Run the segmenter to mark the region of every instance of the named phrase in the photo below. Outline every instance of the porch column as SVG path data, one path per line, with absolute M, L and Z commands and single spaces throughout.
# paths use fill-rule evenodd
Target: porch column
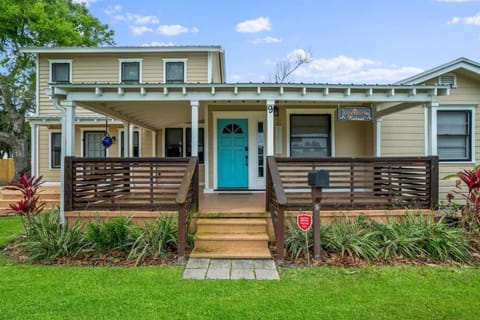
M 375 147 L 374 153 L 375 157 L 381 157 L 381 148 L 382 136 L 381 132 L 382 126 L 382 118 L 376 118 L 374 124 L 374 138 L 375 144 L 374 149 Z
M 267 130 L 266 134 L 267 138 L 266 143 L 266 156 L 274 156 L 274 116 L 275 100 L 267 100 L 266 106 L 267 116 Z
M 33 176 L 37 176 L 38 174 L 37 166 L 38 160 L 37 162 L 38 154 L 38 147 L 37 149 L 38 143 L 38 129 L 37 131 L 38 125 L 36 124 L 31 124 L 31 175 Z
M 66 143 L 65 148 L 65 156 L 74 156 L 75 154 L 75 105 L 74 101 L 65 101 L 65 143 Z M 63 134 L 63 129 L 62 132 Z
M 198 155 L 198 133 L 199 129 L 198 118 L 199 100 L 192 100 L 190 101 L 191 107 L 191 156 L 193 157 L 197 157 Z
M 157 145 L 156 141 L 157 143 L 156 137 L 157 139 L 157 134 L 155 130 L 151 130 L 152 140 L 151 139 L 152 143 L 152 157 L 157 157 L 156 147 Z
M 130 123 L 128 132 L 129 130 L 128 149 L 128 157 L 133 157 L 133 142 L 134 132 L 134 128 L 133 124 Z
M 130 126 L 130 122 L 125 121 L 124 123 L 123 121 L 123 131 L 124 135 L 123 140 L 123 147 L 122 145 L 123 151 L 123 157 L 129 157 L 129 148 L 130 142 L 129 144 L 130 138 L 130 129 L 129 131 Z
M 425 152 L 426 156 L 437 155 L 437 107 L 439 106 L 438 102 L 432 102 L 426 105 L 425 119 L 426 117 L 425 126 Z

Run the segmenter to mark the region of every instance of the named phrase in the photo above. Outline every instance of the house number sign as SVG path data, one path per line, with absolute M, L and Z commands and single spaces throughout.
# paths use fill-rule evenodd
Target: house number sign
M 372 121 L 373 117 L 373 113 L 371 108 L 367 107 L 363 107 L 359 106 L 360 107 L 338 107 L 337 113 L 338 115 L 338 120 L 341 121 Z
M 269 104 L 270 105 L 267 105 L 268 114 L 269 113 L 273 113 L 274 111 L 274 106 Z

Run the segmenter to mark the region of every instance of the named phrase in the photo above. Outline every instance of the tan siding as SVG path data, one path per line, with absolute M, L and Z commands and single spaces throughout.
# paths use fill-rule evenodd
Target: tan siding
M 418 106 L 413 108 L 392 114 L 383 118 L 381 132 L 382 139 L 381 144 L 381 152 L 382 156 L 422 156 L 425 154 L 424 141 L 424 110 L 422 106 Z
M 213 82 L 216 83 L 220 83 L 221 81 L 221 72 L 222 72 L 220 64 L 220 54 L 218 53 L 212 53 L 212 68 Z
M 59 131 L 60 127 L 55 130 L 51 130 L 44 127 L 39 127 L 39 133 L 38 140 L 39 146 L 38 150 L 39 154 L 39 175 L 43 175 L 44 181 L 49 182 L 60 182 L 60 169 L 51 169 L 49 162 L 49 154 L 50 150 L 49 139 L 50 134 L 52 131 Z

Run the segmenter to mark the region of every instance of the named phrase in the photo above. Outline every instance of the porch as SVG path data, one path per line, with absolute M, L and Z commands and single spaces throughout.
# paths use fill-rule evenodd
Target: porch
M 340 214 L 356 215 L 362 213 L 375 215 L 379 217 L 404 214 L 405 208 L 426 209 L 436 208 L 438 201 L 438 157 L 383 158 L 334 158 L 304 159 L 267 157 L 267 187 L 265 192 L 249 193 L 226 193 L 204 194 L 199 191 L 198 159 L 194 157 L 188 159 L 140 158 L 101 158 L 97 159 L 65 157 L 65 167 L 64 204 L 66 217 L 87 216 L 93 213 L 110 215 L 136 213 L 145 219 L 151 219 L 168 214 L 178 214 L 178 247 L 180 259 L 185 256 L 186 233 L 192 220 L 195 225 L 193 229 L 203 224 L 208 226 L 197 234 L 195 247 L 201 246 L 201 235 L 206 236 L 210 245 L 214 243 L 210 256 L 215 255 L 215 249 L 225 246 L 230 249 L 239 247 L 235 241 L 243 241 L 242 246 L 248 247 L 247 238 L 268 251 L 268 242 L 276 242 L 277 260 L 283 260 L 284 232 L 288 217 L 302 211 L 307 212 L 312 209 L 310 189 L 307 182 L 307 172 L 322 169 L 330 171 L 330 186 L 322 195 L 322 219 L 328 219 Z M 248 231 L 239 231 L 238 226 L 251 219 L 264 220 L 254 236 Z M 232 230 L 227 224 L 233 224 Z M 211 224 L 218 226 L 212 229 Z

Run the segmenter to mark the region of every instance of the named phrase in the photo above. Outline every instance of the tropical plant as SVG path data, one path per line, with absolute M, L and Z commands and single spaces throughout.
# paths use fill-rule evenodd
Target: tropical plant
M 33 223 L 33 218 L 37 215 L 43 210 L 45 206 L 45 202 L 39 202 L 39 188 L 43 182 L 42 181 L 42 176 L 38 177 L 33 177 L 35 176 L 28 177 L 27 174 L 23 174 L 17 181 L 11 182 L 7 188 L 8 190 L 19 191 L 23 194 L 23 198 L 16 203 L 11 203 L 10 208 L 16 213 L 23 217 L 26 233 Z
M 169 217 L 162 217 L 157 219 L 149 224 L 147 224 L 132 246 L 128 257 L 132 259 L 135 258 L 137 265 L 145 259 L 149 257 L 157 258 L 158 257 L 164 257 L 176 249 L 177 243 L 177 235 L 178 233 L 177 220 L 175 216 L 171 216 Z
M 77 220 L 73 226 L 69 228 L 68 224 L 61 224 L 60 219 L 59 210 L 56 208 L 39 215 L 33 217 L 31 227 L 25 237 L 20 240 L 19 247 L 28 257 L 30 261 L 42 260 L 51 261 L 60 256 L 70 257 L 74 257 L 81 253 L 90 252 L 90 246 L 83 231 L 84 225 L 81 220 Z
M 298 259 L 302 254 L 306 254 L 313 251 L 313 230 L 311 227 L 307 232 L 307 237 L 305 236 L 305 232 L 301 231 L 297 226 L 296 223 L 289 220 L 287 224 L 287 230 L 284 241 L 285 249 L 288 255 L 293 258 Z
M 471 169 L 465 169 L 454 174 L 446 176 L 443 179 L 457 178 L 455 186 L 457 188 L 450 191 L 447 196 L 448 202 L 453 202 L 457 194 L 463 199 L 462 208 L 462 222 L 465 227 L 478 229 L 480 225 L 480 166 L 476 166 Z M 467 191 L 462 188 L 463 184 L 467 187 Z
M 87 225 L 87 237 L 97 251 L 103 252 L 111 250 L 130 250 L 131 247 L 140 233 L 138 226 L 132 224 L 130 218 L 122 217 L 115 217 L 117 218 L 103 220 L 99 218 Z
M 329 231 L 325 234 L 323 246 L 327 252 L 332 252 L 339 253 L 343 256 L 347 255 L 353 257 L 362 258 L 368 260 L 375 259 L 381 255 L 381 250 L 378 245 L 378 231 L 371 229 L 368 224 L 368 219 L 364 216 L 359 216 L 354 219 L 350 219 L 347 217 L 335 219 L 329 226 Z

